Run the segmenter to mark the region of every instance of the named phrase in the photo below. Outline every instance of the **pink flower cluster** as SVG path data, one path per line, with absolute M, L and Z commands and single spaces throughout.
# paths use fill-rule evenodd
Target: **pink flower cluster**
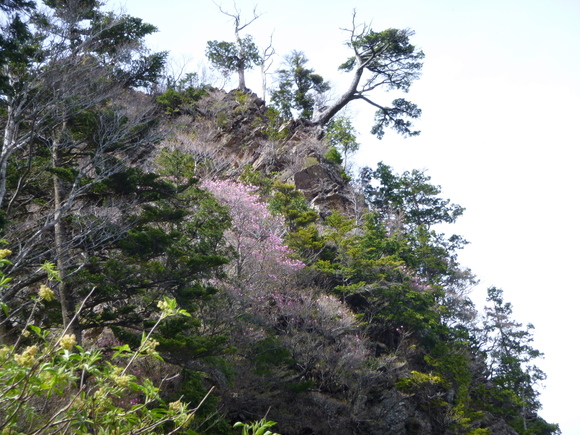
M 214 195 L 219 202 L 229 208 L 232 223 L 232 227 L 226 234 L 226 238 L 229 244 L 234 247 L 238 255 L 238 259 L 235 263 L 235 274 L 246 279 L 257 276 L 278 280 L 281 276 L 293 271 L 298 271 L 304 267 L 304 263 L 291 257 L 293 251 L 284 244 L 283 239 L 286 229 L 284 219 L 280 216 L 272 215 L 268 209 L 267 204 L 260 200 L 256 192 L 257 188 L 231 180 L 219 180 L 215 181 L 205 181 L 202 186 Z
M 235 249 L 238 255 L 231 263 L 228 282 L 221 283 L 221 287 L 239 304 L 239 309 L 252 314 L 252 318 L 261 319 L 244 330 L 244 340 L 258 340 L 264 338 L 266 329 L 276 328 L 285 346 L 292 351 L 293 357 L 302 361 L 314 361 L 319 367 L 323 367 L 330 382 L 342 373 L 351 373 L 362 365 L 368 353 L 365 340 L 356 335 L 357 322 L 354 314 L 336 297 L 305 290 L 296 290 L 293 286 L 295 273 L 305 267 L 303 263 L 293 258 L 293 252 L 283 241 L 286 228 L 283 218 L 271 214 L 265 202 L 261 201 L 256 192 L 257 188 L 233 181 L 207 181 L 202 184 L 220 203 L 228 207 L 233 224 L 226 234 L 227 243 Z

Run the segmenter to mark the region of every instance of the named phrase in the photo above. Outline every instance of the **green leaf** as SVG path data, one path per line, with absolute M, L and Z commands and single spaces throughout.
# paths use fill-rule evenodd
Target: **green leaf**
M 177 311 L 177 314 L 188 317 L 191 317 L 191 314 L 186 311 L 187 310 L 181 309 Z
M 112 356 L 112 360 L 113 359 L 125 352 L 130 352 L 131 350 L 129 346 L 130 345 L 125 344 L 125 345 L 113 347 L 113 349 L 117 349 L 117 352 Z M 127 355 L 122 355 L 125 356 Z
M 52 281 L 56 281 L 60 282 L 61 280 L 58 270 L 56 270 L 56 266 L 55 263 L 52 263 L 47 261 L 40 267 L 47 272 L 48 278 L 48 279 Z
M 31 330 L 36 333 L 39 337 L 44 338 L 44 336 L 43 332 L 41 328 L 34 325 L 28 325 Z

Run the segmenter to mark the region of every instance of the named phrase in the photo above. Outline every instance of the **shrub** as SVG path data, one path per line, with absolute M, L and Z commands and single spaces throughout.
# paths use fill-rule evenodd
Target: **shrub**
M 110 361 L 105 361 L 99 350 L 88 351 L 76 345 L 76 337 L 65 329 L 61 331 L 44 330 L 29 322 L 23 325 L 21 334 L 14 345 L 0 345 L 0 433 L 29 434 L 54 433 L 64 434 L 93 433 L 122 434 L 131 433 L 175 433 L 190 424 L 195 411 L 179 400 L 166 404 L 160 399 L 159 390 L 148 378 L 140 380 L 129 371 L 138 360 L 152 358 L 161 359 L 155 348 L 157 343 L 150 336 L 162 319 L 172 316 L 188 314 L 178 309 L 175 300 L 166 298 L 158 303 L 161 312 L 154 328 L 147 334 L 143 333 L 140 346 L 133 352 L 128 345 L 114 346 L 115 352 Z M 42 285 L 34 299 L 34 312 L 55 295 L 48 286 Z M 0 270 L 0 285 L 5 285 L 7 280 Z M 125 359 L 128 363 L 120 365 L 111 362 Z M 5 315 L 9 314 L 6 305 L 2 305 Z M 7 260 L 1 259 L 2 264 L 6 264 Z
M 325 155 L 325 158 L 329 161 L 336 164 L 340 165 L 343 163 L 343 159 L 340 153 L 334 146 L 330 146 L 328 150 Z

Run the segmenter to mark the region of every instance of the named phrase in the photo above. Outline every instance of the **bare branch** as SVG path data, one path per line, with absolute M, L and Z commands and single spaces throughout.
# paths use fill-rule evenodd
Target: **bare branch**
M 212 2 L 217 6 L 221 13 L 232 18 L 235 24 L 235 32 L 236 36 L 243 30 L 250 25 L 261 16 L 264 14 L 262 13 L 257 13 L 257 5 L 255 5 L 252 13 L 253 17 L 248 21 L 241 25 L 241 13 L 238 9 L 234 0 L 233 4 L 235 13 L 229 12 L 216 2 Z
M 267 73 L 273 62 L 272 56 L 273 57 L 275 53 L 275 49 L 273 47 L 273 32 L 270 36 L 270 41 L 268 46 L 262 50 L 262 62 L 260 66 L 261 70 L 262 82 L 262 99 L 266 102 L 267 88 Z

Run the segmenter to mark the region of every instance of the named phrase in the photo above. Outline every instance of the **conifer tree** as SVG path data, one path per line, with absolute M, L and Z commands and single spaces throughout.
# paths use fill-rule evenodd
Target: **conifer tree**
M 293 111 L 297 111 L 300 118 L 311 120 L 314 115 L 316 108 L 320 109 L 322 105 L 320 101 L 324 94 L 330 89 L 330 85 L 318 74 L 312 69 L 306 67 L 308 60 L 303 52 L 294 51 L 285 58 L 285 67 L 278 70 L 278 88 L 274 90 L 271 97 L 274 105 L 286 119 L 293 119 Z
M 13 281 L 1 296 L 3 302 L 14 301 L 20 291 L 45 278 L 41 271 L 32 272 L 34 266 L 47 261 L 55 262 L 62 279 L 59 291 L 63 324 L 75 323 L 72 328 L 80 344 L 80 328 L 74 315 L 76 297 L 66 278 L 80 270 L 91 255 L 117 239 L 124 229 L 110 222 L 139 201 L 121 207 L 114 201 L 128 192 L 129 185 L 119 186 L 118 181 L 129 178 L 130 166 L 145 154 L 153 141 L 151 111 L 153 107 L 143 95 L 140 109 L 128 108 L 127 97 L 134 87 L 146 86 L 156 80 L 163 64 L 165 53 L 149 54 L 143 49 L 143 38 L 156 29 L 136 18 L 101 11 L 99 2 L 79 0 L 65 1 L 46 1 L 48 8 L 31 15 L 25 23 L 28 30 L 27 57 L 10 58 L 3 66 L 8 88 L 4 95 L 5 112 L 2 118 L 4 137 L 0 151 L 0 203 L 9 223 L 5 229 L 10 244 L 16 248 L 11 273 Z M 30 201 L 35 201 L 34 217 L 27 214 Z
M 532 333 L 533 325 L 529 324 L 524 328 L 512 318 L 512 304 L 504 301 L 503 290 L 491 286 L 487 291 L 487 300 L 491 305 L 485 307 L 484 331 L 486 335 L 486 351 L 489 360 L 490 378 L 493 384 L 493 391 L 492 402 L 498 411 L 506 417 L 512 426 L 523 429 L 526 434 L 530 425 L 542 426 L 541 422 L 537 422 L 537 412 L 541 407 L 538 397 L 537 385 L 546 378 L 545 373 L 533 363 L 537 359 L 543 357 L 542 353 L 532 347 L 533 337 Z

